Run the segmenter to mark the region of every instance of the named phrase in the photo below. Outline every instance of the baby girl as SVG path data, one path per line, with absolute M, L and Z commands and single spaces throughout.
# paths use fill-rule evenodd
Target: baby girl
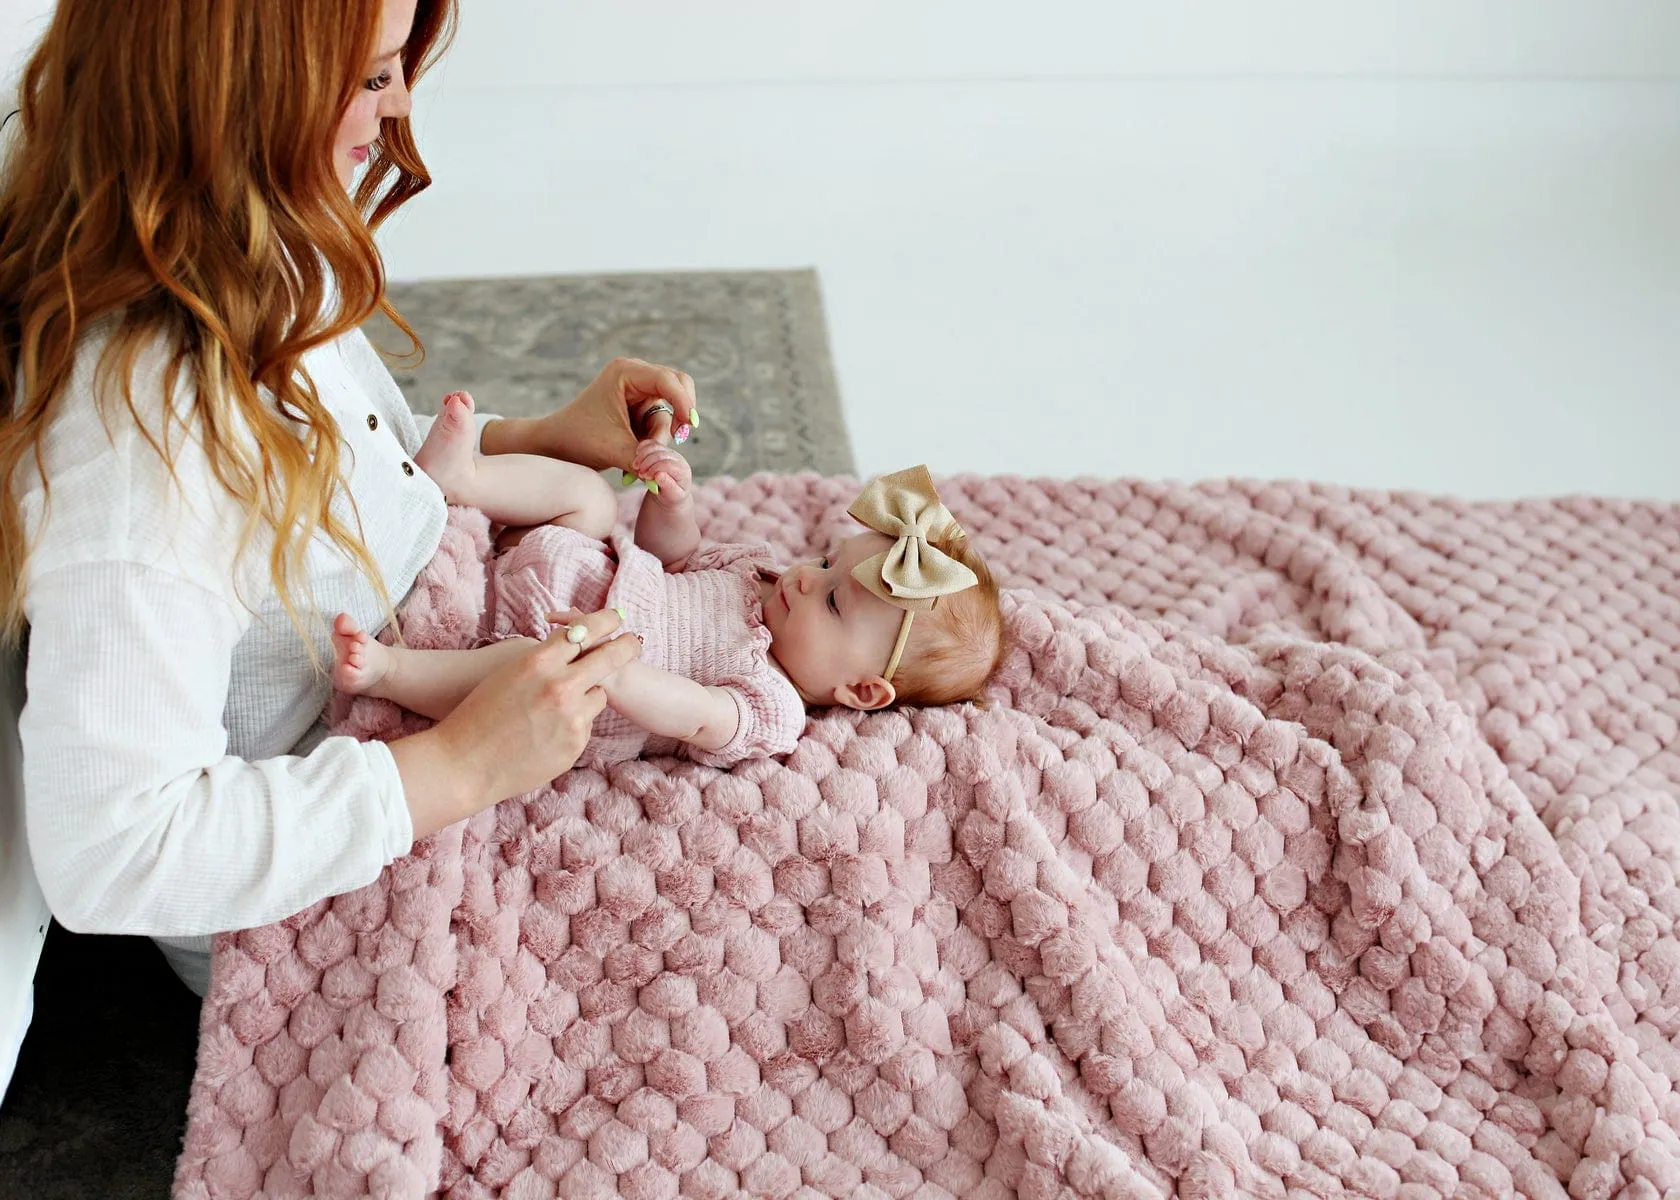
M 335 622 L 335 685 L 346 693 L 380 696 L 426 716 L 441 718 L 510 656 L 528 653 L 553 620 L 573 621 L 585 612 L 616 607 L 626 630 L 643 640 L 643 654 L 603 682 L 608 708 L 597 720 L 582 765 L 600 767 L 648 753 L 679 753 L 714 766 L 791 752 L 804 729 L 807 708 L 836 705 L 871 711 L 898 702 L 937 706 L 978 697 L 1005 650 L 996 583 L 935 491 L 925 466 L 871 482 L 848 511 L 867 529 L 841 541 L 823 558 L 776 568 L 763 547 L 701 544 L 687 460 L 650 440 L 638 446 L 634 470 L 649 486 L 632 538 L 612 535 L 617 499 L 603 478 L 584 467 L 538 456 L 474 454 L 470 396 L 450 395 L 416 459 L 453 503 L 478 507 L 499 525 L 537 525 L 506 550 L 491 571 L 492 641 L 474 650 L 426 651 L 377 643 L 342 613 Z

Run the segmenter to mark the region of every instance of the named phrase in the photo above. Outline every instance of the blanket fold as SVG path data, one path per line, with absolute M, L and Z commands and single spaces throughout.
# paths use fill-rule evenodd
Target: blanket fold
M 687 761 L 649 760 L 571 774 L 427 840 L 368 887 L 269 927 L 219 938 L 175 1195 L 183 1198 L 721 1196 L 1660 1196 L 1680 1193 L 1680 581 L 1680 508 L 1583 500 L 1489 505 L 1303 485 L 1164 485 L 959 478 L 940 489 L 1007 586 L 1013 649 L 988 706 L 817 716 L 795 754 L 722 772 Z M 844 527 L 851 483 L 800 475 L 704 485 L 707 538 L 768 541 L 793 558 Z M 415 646 L 467 646 L 478 636 L 491 560 L 483 517 L 454 510 L 445 543 L 404 609 L 404 635 Z M 337 710 L 339 731 L 390 739 L 422 723 L 365 697 Z

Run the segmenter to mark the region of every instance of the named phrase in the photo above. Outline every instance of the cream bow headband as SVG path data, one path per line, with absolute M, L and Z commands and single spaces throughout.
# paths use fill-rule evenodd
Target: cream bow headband
M 925 464 L 882 477 L 869 484 L 848 511 L 851 516 L 871 529 L 897 540 L 890 549 L 858 564 L 852 572 L 854 578 L 872 593 L 904 612 L 896 642 L 883 676 L 890 682 L 906 647 L 915 613 L 933 609 L 940 598 L 977 586 L 978 578 L 970 568 L 934 547 L 931 541 L 963 532 L 938 495 Z

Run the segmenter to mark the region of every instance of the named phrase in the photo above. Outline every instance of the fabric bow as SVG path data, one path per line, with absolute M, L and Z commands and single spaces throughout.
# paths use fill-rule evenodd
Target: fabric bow
M 872 593 L 905 613 L 899 636 L 884 675 L 889 682 L 903 653 L 914 612 L 931 610 L 940 598 L 966 590 L 980 582 L 972 569 L 936 548 L 932 542 L 963 531 L 939 498 L 926 465 L 921 465 L 871 481 L 848 511 L 851 516 L 872 530 L 895 539 L 893 547 L 854 566 L 852 576 Z

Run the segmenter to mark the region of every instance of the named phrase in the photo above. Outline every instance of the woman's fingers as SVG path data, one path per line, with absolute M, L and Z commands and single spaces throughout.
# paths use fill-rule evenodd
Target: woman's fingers
M 642 437 L 669 445 L 674 429 L 680 424 L 690 423 L 697 403 L 693 379 L 687 373 L 667 367 L 632 359 L 618 360 L 622 373 L 622 386 L 627 399 L 641 412 L 661 399 L 670 404 L 675 411 L 670 414 L 659 412 L 647 417 Z
M 649 440 L 666 445 L 674 441 L 676 428 L 697 426 L 695 383 L 686 373 L 636 359 L 620 358 L 612 360 L 572 402 L 542 420 L 539 451 L 596 469 L 614 468 L 622 470 L 632 461 L 638 441 Z M 649 411 L 661 407 L 661 400 L 675 411 L 670 413 Z
M 670 443 L 674 432 L 673 413 L 665 412 L 662 407 L 658 409 L 645 417 L 640 423 L 641 435 L 644 439 L 654 441 L 660 444 Z M 644 410 L 657 407 L 657 402 L 652 405 L 644 406 Z
M 617 611 L 611 610 L 585 614 L 570 609 L 546 614 L 551 625 L 566 627 L 551 631 L 544 648 L 561 644 L 571 652 L 557 651 L 564 658 L 569 660 L 599 644 L 617 631 L 622 623 Z M 580 626 L 584 632 L 581 641 L 573 641 L 569 630 Z
M 616 638 L 593 648 L 571 663 L 567 670 L 574 683 L 594 694 L 601 694 L 601 703 L 605 703 L 604 694 L 598 692 L 599 685 L 611 675 L 639 656 L 642 646 L 640 638 L 627 636 Z

